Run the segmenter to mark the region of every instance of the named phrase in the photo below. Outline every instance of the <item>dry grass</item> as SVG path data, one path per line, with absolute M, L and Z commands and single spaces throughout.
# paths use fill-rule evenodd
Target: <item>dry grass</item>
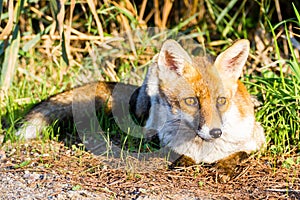
M 299 165 L 290 166 L 284 165 L 285 158 L 277 158 L 276 160 L 269 157 L 262 157 L 257 160 L 257 156 L 253 156 L 238 166 L 236 175 L 233 179 L 226 182 L 222 181 L 222 172 L 211 166 L 196 166 L 174 170 L 168 170 L 166 167 L 166 162 L 162 159 L 146 161 L 138 161 L 133 159 L 125 161 L 120 161 L 114 160 L 113 165 L 109 165 L 106 158 L 98 157 L 75 148 L 71 149 L 66 148 L 63 144 L 51 141 L 45 143 L 33 141 L 33 142 L 21 145 L 7 144 L 2 148 L 8 156 L 6 159 L 0 159 L 1 173 L 18 173 L 22 174 L 26 171 L 35 172 L 47 176 L 47 174 L 59 174 L 61 178 L 58 181 L 62 183 L 71 183 L 71 185 L 97 193 L 105 194 L 107 198 L 124 199 L 143 197 L 148 197 L 151 199 L 179 199 L 196 197 L 200 198 L 221 199 L 299 199 L 300 195 L 300 182 Z M 42 187 L 44 180 L 37 180 L 31 187 Z
M 249 71 L 261 71 L 262 66 L 278 70 L 278 55 L 274 53 L 274 43 L 271 35 L 267 33 L 268 21 L 277 18 L 281 21 L 292 15 L 282 8 L 288 5 L 292 10 L 291 5 L 275 0 L 275 4 L 265 5 L 263 1 L 258 3 L 244 1 L 247 7 L 239 10 L 236 1 L 232 0 L 232 6 L 226 4 L 222 1 L 218 1 L 214 4 L 206 0 L 185 1 L 179 2 L 167 0 L 162 1 L 154 0 L 145 0 L 135 4 L 129 0 L 121 1 L 94 1 L 90 0 L 82 1 L 69 0 L 71 1 L 52 1 L 48 4 L 43 1 L 20 4 L 15 4 L 11 1 L 3 4 L 3 13 L 7 13 L 10 17 L 2 19 L 0 30 L 3 29 L 0 38 L 5 39 L 5 45 L 17 39 L 19 43 L 12 52 L 19 52 L 23 55 L 17 61 L 15 53 L 8 58 L 10 62 L 6 78 L 3 81 L 3 91 L 7 91 L 14 77 L 16 63 L 22 68 L 35 62 L 35 56 L 38 52 L 41 57 L 54 63 L 64 71 L 68 71 L 70 67 L 82 67 L 82 59 L 88 56 L 92 57 L 95 49 L 106 44 L 114 37 L 128 35 L 129 40 L 133 40 L 131 33 L 138 29 L 145 29 L 154 26 L 159 29 L 178 27 L 180 31 L 186 34 L 197 33 L 196 40 L 207 47 L 212 52 L 217 53 L 221 51 L 224 45 L 229 45 L 228 36 L 233 40 L 240 37 L 252 38 L 252 45 L 255 46 L 256 52 L 252 54 L 249 63 Z M 289 58 L 289 51 L 284 29 L 282 25 L 276 32 L 276 37 L 283 46 L 280 58 Z M 292 37 L 299 37 L 298 31 L 293 23 L 289 23 L 288 30 Z M 16 29 L 21 33 L 20 39 L 11 37 Z M 104 73 L 109 75 L 110 79 L 119 80 L 118 73 L 114 74 Z M 299 60 L 299 49 L 295 49 L 295 55 Z M 251 13 L 260 8 L 260 12 L 256 15 Z M 114 66 L 111 71 L 118 71 L 118 66 Z M 289 67 L 285 67 L 285 71 L 289 72 Z M 251 21 L 246 24 L 243 20 Z M 134 50 L 133 55 L 138 59 Z M 35 68 L 31 73 L 35 75 Z M 226 28 L 227 35 L 223 32 Z M 22 14 L 16 15 L 22 10 Z M 14 24 L 20 24 L 17 28 Z

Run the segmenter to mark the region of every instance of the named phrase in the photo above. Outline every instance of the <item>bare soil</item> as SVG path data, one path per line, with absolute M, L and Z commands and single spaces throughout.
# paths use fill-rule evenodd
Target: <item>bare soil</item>
M 142 162 L 129 157 L 122 161 L 115 159 L 114 165 L 110 165 L 102 158 L 76 148 L 71 149 L 56 141 L 33 141 L 21 144 L 11 144 L 7 143 L 2 146 L 0 152 L 0 188 L 1 194 L 0 199 L 177 199 L 300 199 L 300 164 L 295 162 L 300 155 L 276 157 L 253 155 L 236 168 L 236 175 L 229 180 L 223 172 L 210 165 L 201 165 L 173 170 L 168 169 L 168 163 L 162 159 L 154 159 Z

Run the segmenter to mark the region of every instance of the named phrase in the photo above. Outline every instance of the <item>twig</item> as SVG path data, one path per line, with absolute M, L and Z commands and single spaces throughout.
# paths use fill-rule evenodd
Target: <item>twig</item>
M 300 193 L 300 190 L 286 189 L 274 189 L 270 188 L 272 189 L 265 189 L 265 191 L 272 192 L 281 192 L 296 193 Z

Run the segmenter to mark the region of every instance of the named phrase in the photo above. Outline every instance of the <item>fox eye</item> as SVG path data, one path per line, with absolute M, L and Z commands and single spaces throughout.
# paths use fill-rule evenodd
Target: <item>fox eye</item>
M 185 104 L 186 104 L 190 106 L 197 106 L 198 104 L 198 100 L 194 97 L 189 97 L 184 99 Z
M 217 105 L 220 106 L 224 105 L 228 102 L 227 101 L 226 97 L 218 97 L 217 100 Z

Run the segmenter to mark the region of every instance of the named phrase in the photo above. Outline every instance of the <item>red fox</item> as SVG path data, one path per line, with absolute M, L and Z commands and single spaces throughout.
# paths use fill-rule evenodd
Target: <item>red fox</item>
M 213 163 L 241 151 L 248 152 L 258 150 L 265 142 L 265 137 L 263 129 L 259 123 L 255 121 L 253 104 L 251 98 L 244 85 L 238 80 L 249 54 L 249 40 L 243 39 L 236 42 L 213 60 L 207 57 L 191 57 L 175 40 L 168 40 L 164 42 L 158 55 L 154 58 L 154 62 L 149 68 L 144 82 L 131 97 L 130 104 L 130 110 L 137 119 L 146 118 L 145 129 L 150 132 L 154 130 L 158 135 L 161 145 L 168 147 L 179 154 L 187 156 L 197 163 Z M 84 103 L 95 100 L 98 109 L 107 104 L 106 108 L 107 114 L 112 112 L 114 98 L 123 99 L 125 94 L 111 95 L 117 83 L 103 82 L 98 82 L 89 84 L 58 94 L 35 106 L 25 117 L 25 122 L 16 133 L 26 139 L 32 139 L 39 135 L 43 127 L 66 116 L 72 115 L 73 94 L 77 93 L 76 101 Z M 130 85 L 122 85 L 126 88 L 135 88 Z M 96 88 L 95 93 L 91 92 L 91 88 Z

